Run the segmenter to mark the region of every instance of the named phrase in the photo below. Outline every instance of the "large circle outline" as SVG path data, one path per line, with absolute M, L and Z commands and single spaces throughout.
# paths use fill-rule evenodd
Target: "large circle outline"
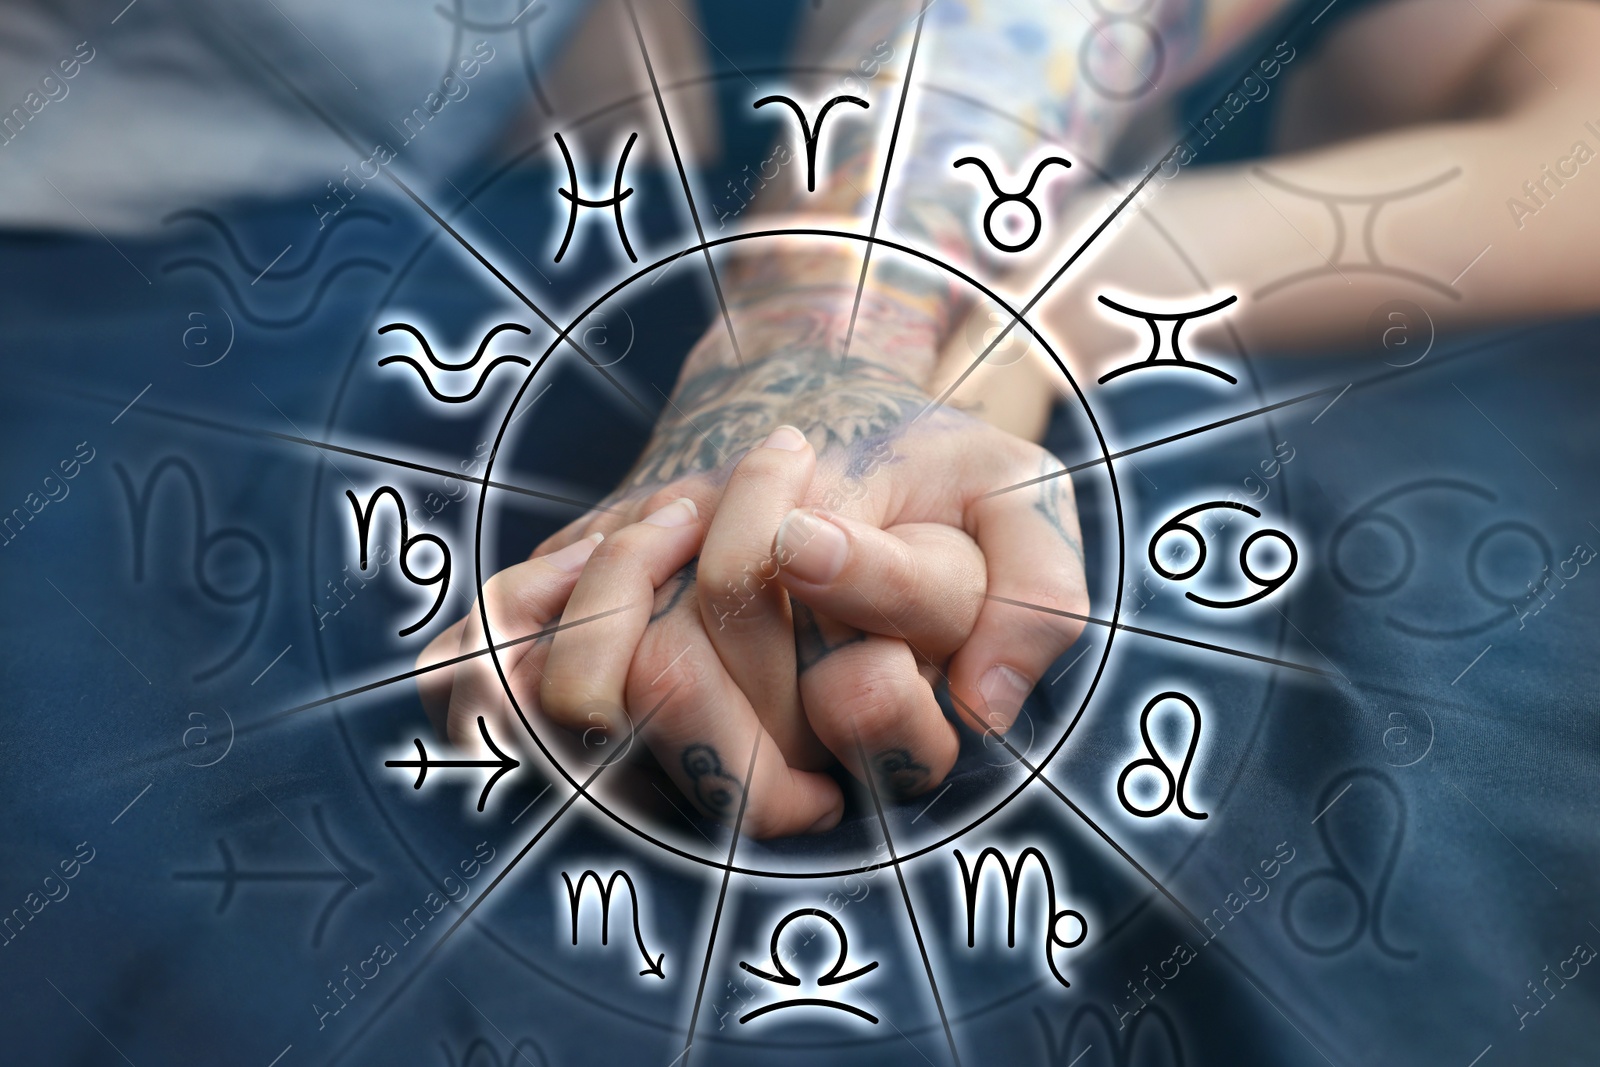
M 1117 591 L 1099 665 L 1078 709 L 1056 743 L 1011 792 L 978 818 L 934 842 L 899 856 L 897 860 L 820 871 L 783 871 L 744 867 L 703 857 L 669 843 L 626 821 L 591 794 L 550 750 L 529 721 L 509 685 L 504 665 L 493 643 L 488 644 L 488 654 L 514 711 L 530 738 L 563 779 L 601 813 L 632 834 L 670 854 L 714 870 L 748 876 L 801 880 L 847 877 L 899 865 L 938 851 L 969 833 L 1014 801 L 1044 770 L 1058 754 L 1091 701 L 1108 663 L 1119 621 L 1126 562 L 1125 525 L 1114 466 L 1105 436 L 1082 389 L 1050 344 L 1008 301 L 965 271 L 926 252 L 889 239 L 829 228 L 793 227 L 740 233 L 692 244 L 633 272 L 603 292 L 558 333 L 531 368 L 509 403 L 479 479 L 478 520 L 474 535 L 473 551 L 477 607 L 486 632 L 493 632 L 483 594 L 482 534 L 493 469 L 511 417 L 545 363 L 578 324 L 603 303 L 647 275 L 687 255 L 738 242 L 777 237 L 819 237 L 861 242 L 871 248 L 882 247 L 912 256 L 952 274 L 1005 310 L 1040 343 L 1072 388 L 1098 441 L 1110 487 L 1116 524 Z
M 433 880 L 433 874 L 380 799 L 351 738 L 343 712 L 336 706 L 330 716 L 359 784 L 398 847 L 424 879 Z M 494 946 L 547 982 L 580 999 L 599 1005 L 604 1001 L 543 966 L 488 927 L 477 924 L 476 931 Z M 662 89 L 670 92 L 696 85 L 744 76 L 776 74 L 850 76 L 852 70 L 821 66 L 789 66 L 702 75 L 665 84 Z M 305 576 L 308 588 L 316 593 L 315 543 L 323 469 L 320 465 L 313 469 L 308 522 L 310 550 Z M 1038 127 L 972 96 L 938 85 L 928 85 L 927 91 L 974 107 L 1043 136 L 1048 135 Z M 1041 977 L 1016 990 L 951 1019 L 967 1022 L 998 1011 L 1052 980 Z M 624 95 L 572 121 L 581 126 L 648 99 L 648 93 L 642 91 Z M 385 300 L 392 296 L 422 257 L 436 244 L 437 233 L 423 237 L 383 295 Z M 494 184 L 543 147 L 533 145 L 511 156 L 473 188 L 473 195 Z M 343 404 L 362 344 L 358 342 L 332 399 L 326 425 L 332 430 Z M 1200 285 L 1209 284 L 1177 241 L 1151 216 L 1151 224 Z M 785 1048 L 829 1049 L 850 1048 L 896 1038 L 857 1040 L 816 1040 L 784 1043 Z M 1104 936 L 1110 939 L 1132 924 L 1159 895 L 1153 890 L 1142 897 Z M 612 1010 L 636 1023 L 668 1031 L 675 1025 L 610 1004 Z M 325 646 L 317 639 L 314 645 L 324 685 L 334 685 Z M 1234 340 L 1259 397 L 1265 398 L 1247 352 L 1235 332 Z M 1255 746 L 1267 718 L 1260 711 L 1245 747 L 1246 759 Z M 1204 838 L 1196 836 L 1174 861 L 1171 872 L 1180 870 Z M 1226 802 L 1243 771 L 1242 763 L 1224 787 L 1219 799 Z M 1261 711 L 1276 690 L 1276 677 L 1269 673 Z M 1286 619 L 1277 626 L 1276 646 L 1281 650 L 1289 627 Z M 1276 422 L 1270 414 L 1263 418 L 1270 440 L 1276 433 Z M 936 1031 L 937 1021 L 909 1029 L 911 1034 Z M 721 1034 L 709 1033 L 705 1038 L 713 1042 L 725 1041 Z M 1123 587 L 1119 581 L 1116 605 L 1120 608 Z M 1288 508 L 1289 485 L 1281 487 Z M 1110 943 L 1101 939 L 1089 952 Z M 1110 179 L 1109 173 L 1095 168 L 1101 178 Z

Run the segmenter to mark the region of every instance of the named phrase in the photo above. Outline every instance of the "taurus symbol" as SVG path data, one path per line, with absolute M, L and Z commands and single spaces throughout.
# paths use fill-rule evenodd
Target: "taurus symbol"
M 758 109 L 769 103 L 782 103 L 788 105 L 799 122 L 807 153 L 807 187 L 809 192 L 814 192 L 816 187 L 816 159 L 817 145 L 826 116 L 835 105 L 842 103 L 851 103 L 868 110 L 870 103 L 858 97 L 846 95 L 835 96 L 822 105 L 818 113 L 815 128 L 810 125 L 800 104 L 788 96 L 772 95 L 756 101 L 753 106 Z
M 1071 162 L 1063 157 L 1052 156 L 1040 161 L 1036 166 L 1025 187 L 1020 192 L 1008 193 L 1001 189 L 989 164 L 974 156 L 966 156 L 954 162 L 954 169 L 970 163 L 980 168 L 996 198 L 985 212 L 983 219 L 984 232 L 989 241 L 998 249 L 1012 253 L 1023 251 L 1032 246 L 1040 236 L 1043 222 L 1039 209 L 1029 198 L 1045 168 L 1051 164 L 1058 164 L 1065 168 L 1071 168 Z M 1031 225 L 1026 239 L 1018 243 L 1007 243 L 996 234 L 993 225 L 994 215 L 1003 204 L 1015 202 L 1023 205 L 1031 215 Z
M 637 133 L 631 134 L 622 151 L 616 168 L 612 196 L 604 200 L 596 200 L 583 197 L 579 194 L 577 171 L 571 154 L 561 134 L 557 132 L 553 137 L 562 152 L 572 189 L 558 188 L 558 194 L 570 203 L 569 220 L 563 240 L 553 260 L 559 263 L 566 253 L 575 229 L 579 207 L 597 208 L 612 207 L 620 240 L 630 261 L 637 263 L 638 259 L 632 248 L 625 230 L 622 212 L 622 202 L 634 192 L 633 188 L 622 189 L 624 170 L 631 150 L 637 139 Z

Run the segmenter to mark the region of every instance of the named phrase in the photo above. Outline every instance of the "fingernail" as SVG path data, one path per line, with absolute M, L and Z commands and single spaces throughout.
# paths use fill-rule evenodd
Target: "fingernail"
M 992 717 L 990 724 L 999 733 L 1003 733 L 1015 719 L 1031 689 L 1029 682 L 1017 671 L 1004 665 L 996 665 L 984 673 L 978 682 L 978 691 Z
M 605 534 L 595 533 L 544 557 L 545 562 L 564 572 L 575 572 L 580 570 L 603 538 Z
M 679 498 L 656 511 L 642 520 L 644 523 L 661 527 L 681 527 L 697 521 L 698 515 L 697 508 L 693 501 L 688 498 Z
M 779 529 L 775 543 L 775 553 L 779 566 L 792 576 L 808 583 L 825 584 L 834 580 L 843 569 L 849 553 L 848 540 L 842 530 L 820 514 L 794 508 L 785 518 Z
M 762 444 L 761 448 L 774 448 L 792 452 L 802 450 L 807 443 L 805 435 L 798 429 L 790 425 L 785 424 L 780 426 L 769 435 Z

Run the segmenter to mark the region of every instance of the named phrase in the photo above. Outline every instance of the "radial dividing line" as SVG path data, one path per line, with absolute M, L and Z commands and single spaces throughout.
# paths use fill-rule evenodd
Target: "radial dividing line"
M 985 499 L 1043 483 L 1060 477 L 1069 475 L 1191 437 L 1321 397 L 1335 391 L 1335 387 L 1330 386 L 1183 431 L 1095 459 L 1086 461 L 985 494 Z
M 296 435 L 241 426 L 177 411 L 146 405 L 138 410 L 138 414 L 192 425 L 217 432 L 252 438 L 277 440 L 341 454 L 424 473 L 476 484 L 485 484 L 490 488 L 552 502 L 565 504 L 588 511 L 614 511 L 618 510 L 602 504 L 545 492 L 513 484 L 491 480 L 485 482 L 442 468 Z M 115 401 L 86 391 L 40 385 L 41 388 L 101 404 L 113 405 Z
M 1197 934 L 1204 936 L 1206 932 L 1198 918 L 1159 880 L 1071 799 L 1064 792 L 1002 735 L 993 733 L 1002 745 L 1089 828 L 1131 866 L 1179 911 Z M 1225 945 L 1218 948 L 1219 953 L 1225 956 L 1252 985 L 1263 998 L 1291 1023 L 1312 1048 L 1326 1059 L 1326 1055 L 1284 1011 L 1282 1007 L 1264 992 L 1250 968 Z M 1208 939 L 1205 944 L 1213 944 L 1214 940 Z
M 1056 283 L 1077 261 L 1089 247 L 1139 194 L 1166 162 L 1185 143 L 1180 141 L 1161 158 L 1091 233 L 1013 316 L 1007 324 L 962 373 L 937 397 L 921 410 L 912 420 L 914 422 L 932 409 L 943 405 L 965 381 L 1009 335 L 1016 325 L 1024 319 Z
M 509 639 L 503 642 L 385 678 L 348 690 L 301 704 L 275 713 L 255 724 L 239 728 L 238 733 L 249 733 L 266 727 L 285 718 L 398 682 L 407 680 L 489 654 L 491 649 L 496 652 L 532 641 L 628 610 L 625 606 L 544 628 L 536 632 Z
M 624 0 L 638 42 L 647 73 L 688 206 L 694 227 L 699 240 L 721 313 L 726 326 L 736 362 L 742 370 L 744 363 L 727 303 L 706 237 L 679 148 L 668 116 L 663 97 L 636 12 L 634 0 Z
M 895 873 L 921 958 L 955 1067 L 961 1067 L 961 1058 L 942 999 L 909 891 L 891 835 L 872 767 L 858 735 L 856 741 L 862 775 L 868 786 L 892 867 Z
M 1127 624 L 990 594 L 986 594 L 985 599 L 1109 628 L 1210 651 L 1295 670 L 1332 679 L 1342 678 L 1335 672 L 1288 660 L 1284 660 Z
M 580 797 L 587 796 L 587 790 L 605 770 L 631 749 L 632 745 L 619 745 L 603 759 L 593 771 L 546 821 L 504 868 L 478 895 L 438 940 L 432 944 L 414 969 L 409 972 L 401 982 L 335 1054 L 329 1062 L 336 1063 L 357 1044 L 362 1037 L 421 974 L 431 960 L 474 912 Z M 680 687 L 675 686 L 664 695 L 650 711 L 643 716 L 631 732 L 635 737 Z
M 943 393 L 920 412 L 915 418 L 921 418 L 927 411 L 944 404 L 959 387 L 987 358 L 990 353 L 1002 343 L 1012 330 L 1071 268 L 1082 255 L 1142 191 L 1163 166 L 1184 146 L 1185 141 L 1180 139 L 1153 165 L 1133 188 L 1043 284 L 969 366 Z M 1224 98 L 1213 101 L 1212 108 L 1223 106 Z
M 1420 363 L 1379 373 L 1346 385 L 1342 388 L 1331 386 L 1312 391 L 1176 433 L 1099 458 L 1086 461 L 985 494 L 990 497 L 1035 485 L 1182 440 L 1324 396 L 1337 390 L 1340 395 L 1351 389 L 1358 390 L 1385 383 L 1394 378 L 1409 374 L 1425 365 Z M 1438 366 L 1477 354 L 1500 344 L 1525 337 L 1535 332 L 1536 326 L 1486 339 L 1453 352 L 1442 354 L 1428 366 Z
M 732 872 L 734 858 L 742 829 L 762 735 L 758 732 L 754 744 L 735 821 L 732 830 L 732 835 L 707 944 L 705 955 L 695 997 L 684 1049 L 674 1063 L 682 1062 L 684 1067 L 688 1067 L 690 1051 L 694 1043 L 694 1037 L 721 919 Z
M 875 241 L 887 195 L 892 164 L 907 101 L 927 10 L 935 0 L 929 0 L 918 11 L 915 30 L 889 141 L 885 154 L 879 190 L 870 225 L 867 245 L 864 250 L 862 264 L 841 356 L 841 363 L 848 359 L 870 264 Z
M 518 286 L 389 168 L 382 168 L 386 177 L 557 335 L 556 344 L 564 341 L 571 346 L 598 372 L 648 419 L 654 419 L 655 415 L 577 341 L 570 336 L 571 327 L 562 328 Z M 230 30 L 224 30 L 233 38 L 236 47 L 245 52 L 303 106 L 311 112 L 358 156 L 363 150 L 358 142 L 336 121 L 255 48 Z

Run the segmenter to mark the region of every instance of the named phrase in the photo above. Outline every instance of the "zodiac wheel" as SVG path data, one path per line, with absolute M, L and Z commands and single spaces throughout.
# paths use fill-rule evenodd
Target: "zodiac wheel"
M 534 719 L 518 710 L 527 738 L 555 772 L 552 782 L 562 780 L 571 791 L 571 800 L 582 798 L 604 817 L 613 829 L 622 829 L 622 839 L 613 842 L 614 847 L 625 847 L 628 841 L 642 842 L 661 856 L 648 861 L 642 857 L 625 861 L 658 864 L 663 856 L 671 861 L 685 861 L 714 877 L 771 880 L 790 888 L 784 892 L 792 896 L 799 884 L 836 882 L 855 877 L 854 888 L 869 884 L 866 879 L 891 871 L 901 878 L 901 865 L 913 870 L 942 860 L 947 867 L 953 855 L 966 871 L 966 857 L 959 845 L 987 824 L 1003 821 L 1004 810 L 1033 786 L 1038 793 L 1038 782 L 1064 745 L 1076 724 L 1088 711 L 1097 686 L 1110 663 L 1113 639 L 1121 627 L 1122 596 L 1129 536 L 1109 445 L 1099 426 L 1093 409 L 1044 335 L 1029 321 L 1028 317 L 976 276 L 909 245 L 849 230 L 809 229 L 810 230 L 762 231 L 757 229 L 655 252 L 654 261 L 630 273 L 573 313 L 561 329 L 550 328 L 553 336 L 541 356 L 517 360 L 529 367 L 519 387 L 513 392 L 498 386 L 488 386 L 490 372 L 508 357 L 489 360 L 469 393 L 458 398 L 468 404 L 486 388 L 501 413 L 497 427 L 484 436 L 473 457 L 489 457 L 470 479 L 478 492 L 477 511 L 470 534 L 474 545 L 475 591 L 481 594 L 483 580 L 526 553 L 527 538 L 502 537 L 508 517 L 490 505 L 509 498 L 515 504 L 527 503 L 528 494 L 521 491 L 515 462 L 518 455 L 518 422 L 525 431 L 539 425 L 538 418 L 524 418 L 532 406 L 529 401 L 540 402 L 568 369 L 550 359 L 575 334 L 595 330 L 594 323 L 616 323 L 618 310 L 627 324 L 630 349 L 643 330 L 637 314 L 626 307 L 632 290 L 654 287 L 657 277 L 687 259 L 759 247 L 759 242 L 823 241 L 872 248 L 885 258 L 903 259 L 915 269 L 955 275 L 994 308 L 994 315 L 1016 324 L 1018 332 L 1026 332 L 1029 344 L 1053 361 L 1078 400 L 1079 432 L 1070 434 L 1092 448 L 1083 465 L 1104 480 L 1103 494 L 1108 505 L 1101 515 L 1101 529 L 1085 534 L 1088 539 L 1100 539 L 1105 555 L 1103 566 L 1116 580 L 1093 599 L 1111 606 L 1109 618 L 1097 620 L 1105 636 L 1087 670 L 1077 670 L 1082 656 L 1073 660 L 1067 669 L 1087 680 L 1064 713 L 1058 705 L 1054 716 L 1059 732 L 1042 740 L 1031 736 L 1026 752 L 1000 753 L 1019 769 L 1012 781 L 969 806 L 963 817 L 897 850 L 894 860 L 884 858 L 882 846 L 871 852 L 859 847 L 841 863 L 838 845 L 831 854 L 823 847 L 808 856 L 780 855 L 760 861 L 734 863 L 729 854 L 713 847 L 708 839 L 700 847 L 679 826 L 677 835 L 661 826 L 642 823 L 624 805 L 599 793 L 587 778 L 597 769 L 594 765 L 573 769 L 547 743 Z M 1024 1005 L 1032 997 L 1050 995 L 1050 990 L 1068 982 L 1058 967 L 1056 954 L 1071 960 L 1070 951 L 1088 941 L 1092 947 L 1091 926 L 1099 940 L 1110 943 L 1130 926 L 1158 892 L 1147 887 L 1130 901 L 1083 910 L 1058 906 L 1053 887 L 1045 913 L 1043 972 L 1036 977 L 1022 976 L 1000 995 L 994 996 L 992 986 L 981 991 L 966 990 L 972 996 L 963 998 L 967 1003 L 953 1008 L 945 1026 L 967 1023 L 982 1025 L 982 1020 L 1025 1010 Z M 618 1003 L 597 988 L 586 989 L 584 983 L 539 960 L 540 953 L 517 943 L 516 935 L 486 930 L 487 939 L 505 955 L 557 987 L 595 1007 L 655 1031 L 669 1032 L 682 1028 L 671 1021 L 672 1013 L 644 1001 L 644 1007 Z M 990 846 L 974 866 L 966 891 L 969 893 L 969 916 L 975 918 L 986 861 L 1000 868 L 1010 889 L 1012 909 L 1016 906 L 1017 883 L 1022 880 L 1028 859 L 1034 859 L 1042 877 L 1053 886 L 1053 875 L 1050 860 L 1036 848 L 1018 855 L 1013 868 L 1006 854 Z M 716 1043 L 748 1044 L 769 1048 L 835 1047 L 841 1043 L 869 1047 L 891 1040 L 865 1032 L 847 1037 L 814 1038 L 791 1029 L 778 1037 L 753 1034 L 735 1039 L 719 1032 L 705 1038 Z M 619 866 L 608 883 L 600 880 L 601 872 L 588 868 L 575 880 L 571 871 L 561 870 L 569 899 L 563 902 L 571 910 L 574 946 L 585 888 L 592 881 L 607 915 L 618 876 L 626 873 Z M 657 972 L 678 973 L 676 960 L 663 966 L 661 959 L 680 953 L 660 952 L 661 945 L 647 943 L 650 940 L 640 929 L 640 885 L 644 883 L 626 879 L 634 910 L 634 933 L 645 968 L 639 973 L 642 978 L 665 977 Z M 430 255 L 437 259 L 437 250 L 423 246 L 397 277 L 384 301 L 386 308 L 404 309 L 408 315 L 417 307 L 417 298 L 406 293 L 407 282 L 427 269 Z M 494 197 L 495 185 L 513 175 L 532 158 L 547 153 L 549 145 L 535 144 L 469 193 L 471 201 L 480 202 Z M 470 370 L 485 353 L 491 337 L 486 336 L 471 358 L 453 364 L 443 362 L 426 346 L 425 331 L 413 331 L 423 341 L 423 351 L 436 370 Z M 1260 713 L 1235 757 L 1230 782 L 1215 794 L 1217 802 L 1225 802 L 1228 790 L 1237 782 L 1254 741 L 1254 731 L 1260 727 Z M 374 350 L 366 340 L 359 344 L 345 375 L 347 385 L 380 365 L 368 357 Z M 611 202 L 586 199 L 563 191 L 561 196 L 576 217 L 578 207 L 613 207 L 621 220 L 621 174 Z M 434 764 L 419 740 L 420 759 L 386 761 L 392 766 L 417 767 L 419 789 L 429 767 L 449 767 L 450 761 L 440 758 Z M 1167 876 L 1179 869 L 1198 845 L 1198 839 L 1184 839 L 1182 847 L 1164 858 Z M 914 1034 L 937 1033 L 940 1023 L 936 1018 L 900 1018 L 899 1029 Z M 763 973 L 787 975 L 776 944 L 777 935 L 786 927 L 786 921 L 773 927 L 774 946 L 770 949 L 774 970 Z M 423 386 L 434 401 L 457 402 L 440 394 L 421 365 L 413 362 Z M 357 747 L 347 747 L 361 775 L 367 777 L 372 758 Z M 760 1030 L 765 1024 L 756 1021 L 771 1016 L 771 1008 L 747 1013 L 748 1024 Z M 477 313 L 481 322 L 515 315 L 515 309 Z M 874 1013 L 864 1008 L 844 1012 L 865 1025 L 876 1025 L 865 1017 Z M 491 658 L 505 685 L 499 650 L 491 645 Z M 408 840 L 404 848 L 421 867 L 420 849 Z M 572 220 L 561 240 L 561 252 L 572 242 Z M 408 833 L 400 828 L 398 820 L 387 817 L 391 830 L 402 838 Z M 313 529 L 319 527 L 321 500 L 314 501 Z M 848 977 L 859 977 L 874 969 L 871 966 L 853 968 Z M 350 501 L 360 522 L 363 507 L 354 493 Z M 1208 768 L 1217 778 L 1226 772 L 1214 759 Z M 373 319 L 374 327 L 382 318 L 395 318 L 402 312 L 384 312 Z M 1171 1029 L 1172 1022 L 1155 1013 L 1156 1025 Z M 503 761 L 493 779 L 517 766 Z M 399 557 L 403 565 L 407 539 L 402 530 Z M 1126 767 L 1134 771 L 1138 763 L 1160 759 L 1155 753 Z M 1074 845 L 1061 841 L 1059 855 L 1069 854 Z M 835 978 L 846 960 L 842 951 L 834 970 Z M 462 461 L 463 472 L 476 470 L 480 465 Z M 612 370 L 617 365 L 608 361 L 591 369 Z M 1098 171 L 1093 163 L 1080 157 L 1078 165 Z M 1192 758 L 1199 732 L 1191 736 L 1190 757 Z M 1284 627 L 1279 625 L 1275 639 L 1281 647 Z M 373 497 L 365 495 L 369 523 Z M 1264 709 L 1271 687 L 1258 698 Z M 513 687 L 506 685 L 507 696 L 515 703 Z M 824 899 L 841 899 L 838 892 L 825 894 Z M 855 902 L 856 888 L 843 898 Z M 558 498 L 562 494 L 538 492 L 547 498 Z M 348 552 L 347 542 L 333 551 Z M 1182 772 L 1185 779 L 1190 771 L 1186 762 Z M 752 964 L 744 967 L 748 973 L 756 973 Z M 624 245 L 633 259 L 633 245 Z M 1054 1041 L 1047 1026 L 1046 1041 Z M 495 781 L 488 781 L 483 797 Z M 444 602 L 443 590 L 435 604 Z M 601 326 L 602 333 L 615 327 Z M 706 967 L 711 966 L 708 948 Z M 1249 358 L 1240 352 L 1246 366 Z M 525 335 L 530 327 L 519 327 Z M 706 992 L 703 978 L 700 993 Z

